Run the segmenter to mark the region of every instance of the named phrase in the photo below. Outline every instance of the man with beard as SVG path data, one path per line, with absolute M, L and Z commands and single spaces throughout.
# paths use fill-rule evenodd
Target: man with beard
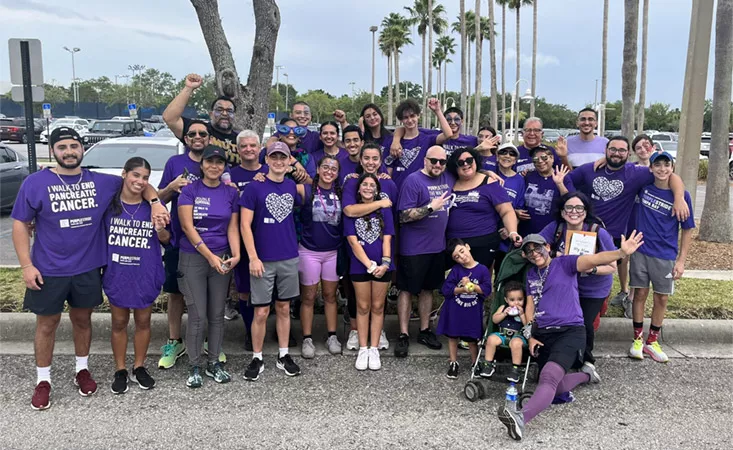
M 31 174 L 22 184 L 12 212 L 13 224 L 12 238 L 27 289 L 25 294 L 24 307 L 37 315 L 34 345 L 37 368 L 37 382 L 31 402 L 32 409 L 42 410 L 50 407 L 51 378 L 50 373 L 56 331 L 65 303 L 69 304 L 69 315 L 72 325 L 76 359 L 76 373 L 74 381 L 80 395 L 85 397 L 95 393 L 98 388 L 87 367 L 91 340 L 91 315 L 93 308 L 102 303 L 101 268 L 107 263 L 107 248 L 104 217 L 107 207 L 121 188 L 122 179 L 118 176 L 104 174 L 81 168 L 83 149 L 80 136 L 73 128 L 59 127 L 50 134 L 49 142 L 58 166 Z M 168 221 L 167 211 L 160 203 L 154 188 L 147 186 L 142 196 L 152 204 L 152 216 Z M 35 225 L 35 240 L 31 251 L 30 224 Z
M 580 134 L 568 137 L 567 140 L 562 136 L 558 139 L 557 148 L 562 154 L 563 145 L 566 145 L 569 162 L 575 168 L 589 162 L 593 162 L 604 157 L 606 144 L 609 140 L 605 137 L 595 135 L 595 131 L 597 123 L 597 118 L 596 111 L 592 108 L 588 107 L 581 110 L 578 114 L 576 124 Z
M 519 154 L 515 169 L 518 173 L 534 171 L 535 167 L 532 160 L 532 154 L 534 149 L 539 148 L 548 148 L 551 152 L 556 165 L 563 165 L 570 167 L 567 157 L 567 151 L 563 152 L 550 146 L 547 146 L 542 143 L 543 137 L 543 123 L 541 119 L 537 117 L 530 117 L 524 122 L 523 131 L 523 144 L 517 147 Z
M 239 164 L 239 155 L 237 151 L 236 140 L 238 132 L 233 129 L 236 108 L 231 98 L 224 96 L 220 96 L 211 104 L 210 120 L 207 124 L 207 130 L 210 137 L 210 143 L 225 150 L 229 166 L 235 166 Z M 186 76 L 184 88 L 171 102 L 163 113 L 163 119 L 175 136 L 184 141 L 184 130 L 187 130 L 192 119 L 182 117 L 185 108 L 193 92 L 203 84 L 202 76 L 195 74 L 190 74 Z

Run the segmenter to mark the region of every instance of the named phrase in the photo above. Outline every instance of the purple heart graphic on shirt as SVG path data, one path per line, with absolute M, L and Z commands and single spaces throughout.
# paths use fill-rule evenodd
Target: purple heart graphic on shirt
M 421 147 L 416 147 L 411 149 L 403 149 L 402 154 L 399 158 L 401 163 L 404 168 L 409 168 L 416 159 L 419 153 L 420 153 Z
M 594 179 L 592 184 L 594 192 L 604 201 L 608 201 L 620 196 L 624 189 L 624 185 L 622 181 L 618 180 L 609 180 L 604 177 L 599 177 Z
M 380 192 L 379 196 L 380 200 L 389 199 L 389 195 L 384 192 Z
M 280 224 L 292 211 L 294 200 L 293 196 L 288 193 L 282 195 L 278 195 L 274 193 L 271 193 L 267 195 L 265 202 L 267 209 L 270 213 Z
M 370 244 L 374 243 L 380 236 L 380 227 L 378 218 L 373 217 L 367 220 L 363 218 L 359 218 L 355 220 L 355 228 L 357 236 L 360 240 L 364 241 Z

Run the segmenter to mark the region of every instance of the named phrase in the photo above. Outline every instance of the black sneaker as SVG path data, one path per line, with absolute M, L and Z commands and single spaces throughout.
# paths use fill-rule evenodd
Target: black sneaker
M 496 363 L 493 361 L 483 361 L 479 363 L 479 375 L 483 378 L 491 378 L 495 372 L 496 368 Z
M 244 347 L 246 351 L 251 352 L 253 351 L 252 341 L 251 339 L 251 335 L 250 333 L 246 333 L 245 336 Z
M 153 388 L 155 385 L 155 381 L 144 366 L 139 366 L 141 367 L 134 368 L 132 372 L 132 381 L 137 383 L 140 388 L 146 390 Z
M 284 371 L 286 375 L 291 376 L 296 376 L 300 374 L 300 370 L 299 366 L 295 363 L 289 354 L 287 354 L 282 357 L 277 358 L 276 367 Z
M 514 366 L 513 366 L 510 371 L 508 376 L 507 377 L 507 381 L 511 382 L 518 383 L 520 379 L 520 372 L 518 367 Z
M 409 339 L 409 335 L 401 333 L 398 338 L 397 343 L 395 347 L 394 353 L 395 357 L 407 357 L 408 355 L 410 342 Z
M 449 363 L 449 368 L 446 375 L 448 379 L 456 379 L 458 375 L 458 371 L 459 365 L 457 361 L 453 361 Z
M 433 350 L 438 350 L 442 348 L 442 344 L 439 341 L 437 337 L 430 329 L 420 331 L 418 338 L 418 343 L 424 345 Z
M 249 365 L 247 367 L 244 374 L 244 379 L 248 381 L 256 381 L 264 370 L 264 361 L 258 358 L 253 358 Z
M 113 382 L 111 386 L 111 390 L 113 394 L 123 394 L 127 392 L 129 388 L 128 385 L 128 372 L 126 369 L 122 369 L 115 372 Z

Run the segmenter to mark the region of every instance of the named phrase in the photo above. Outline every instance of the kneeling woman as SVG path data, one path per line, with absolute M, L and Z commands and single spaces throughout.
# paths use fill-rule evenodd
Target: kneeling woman
M 357 370 L 380 370 L 381 362 L 378 348 L 382 333 L 384 318 L 384 306 L 388 287 L 394 267 L 392 263 L 392 249 L 391 240 L 394 233 L 393 217 L 390 207 L 384 207 L 358 218 L 344 217 L 344 233 L 350 246 L 350 273 L 357 299 L 357 323 L 359 350 L 355 365 Z M 381 191 L 378 177 L 371 173 L 364 173 L 357 181 L 357 204 L 369 204 L 380 198 Z M 368 336 L 371 346 L 367 347 Z M 369 324 L 371 312 L 371 327 Z
M 516 440 L 522 440 L 525 425 L 551 404 L 555 396 L 565 394 L 580 384 L 601 381 L 592 366 L 584 365 L 578 373 L 566 373 L 583 356 L 586 336 L 582 311 L 579 300 L 578 283 L 578 274 L 590 271 L 595 267 L 606 265 L 632 254 L 643 244 L 642 234 L 633 231 L 627 240 L 622 237 L 620 249 L 593 254 L 552 257 L 550 246 L 541 235 L 531 234 L 523 239 L 522 254 L 532 265 L 527 272 L 526 285 L 527 298 L 526 313 L 528 321 L 536 320 L 532 328 L 532 335 L 529 342 L 529 349 L 532 355 L 537 357 L 540 368 L 539 382 L 533 395 L 526 403 L 521 411 L 513 410 L 501 406 L 498 411 L 499 420 L 507 427 L 509 436 Z
M 144 366 L 150 339 L 150 324 L 152 304 L 160 293 L 165 277 L 161 256 L 161 243 L 166 244 L 171 238 L 162 221 L 151 222 L 151 205 L 142 199 L 142 193 L 147 186 L 151 170 L 150 164 L 144 158 L 134 157 L 126 162 L 122 172 L 123 181 L 121 189 L 115 197 L 105 218 L 108 235 L 108 260 L 102 277 L 103 287 L 110 303 L 112 322 L 111 342 L 116 369 L 111 387 L 113 394 L 122 394 L 128 391 L 128 374 L 125 361 L 128 341 L 127 327 L 131 308 L 133 312 L 135 325 L 134 342 L 134 358 L 132 379 L 142 389 L 152 389 L 156 383 Z

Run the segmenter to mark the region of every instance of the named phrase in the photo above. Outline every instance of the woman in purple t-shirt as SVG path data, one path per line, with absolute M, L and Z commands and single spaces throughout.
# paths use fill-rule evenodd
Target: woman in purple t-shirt
M 364 136 L 364 141 L 368 143 L 375 143 L 379 145 L 382 153 L 391 143 L 392 134 L 384 125 L 384 116 L 380 108 L 376 104 L 369 103 L 362 108 L 359 121 L 359 125 L 363 132 Z
M 156 383 L 144 366 L 150 339 L 150 322 L 152 305 L 160 293 L 165 277 L 161 256 L 161 245 L 170 242 L 170 234 L 165 227 L 165 223 L 159 220 L 151 221 L 151 205 L 142 199 L 142 193 L 148 184 L 151 168 L 149 162 L 140 157 L 132 157 L 125 163 L 122 173 L 123 184 L 111 204 L 105 220 L 107 230 L 108 260 L 102 276 L 103 288 L 110 304 L 112 324 L 111 342 L 116 369 L 111 387 L 113 394 L 122 394 L 128 391 L 128 374 L 125 361 L 128 341 L 127 326 L 132 308 L 135 322 L 135 349 L 132 378 L 142 389 L 151 389 Z
M 382 367 L 379 352 L 380 339 L 382 335 L 384 318 L 384 305 L 388 286 L 393 271 L 391 238 L 394 234 L 392 212 L 388 206 L 357 218 L 345 217 L 344 222 L 344 231 L 350 250 L 350 273 L 357 299 L 357 325 L 359 345 L 359 351 L 355 364 L 357 370 L 378 370 Z M 380 183 L 376 174 L 366 173 L 360 176 L 357 185 L 357 204 L 370 204 L 380 198 Z M 369 336 L 371 347 L 367 347 L 367 336 Z
M 497 166 L 497 161 L 498 157 L 496 153 L 498 145 L 501 140 L 501 136 L 498 136 L 495 129 L 490 126 L 485 126 L 480 128 L 477 136 L 479 144 L 475 149 L 479 151 L 483 158 L 483 165 L 482 163 L 483 170 L 488 170 L 496 172 Z
M 333 121 L 326 121 L 320 127 L 320 139 L 323 144 L 323 148 L 315 151 L 311 155 L 315 164 L 316 164 L 326 155 L 335 157 L 336 159 L 348 158 L 348 152 L 344 149 L 338 146 L 339 142 L 339 126 L 337 122 Z

